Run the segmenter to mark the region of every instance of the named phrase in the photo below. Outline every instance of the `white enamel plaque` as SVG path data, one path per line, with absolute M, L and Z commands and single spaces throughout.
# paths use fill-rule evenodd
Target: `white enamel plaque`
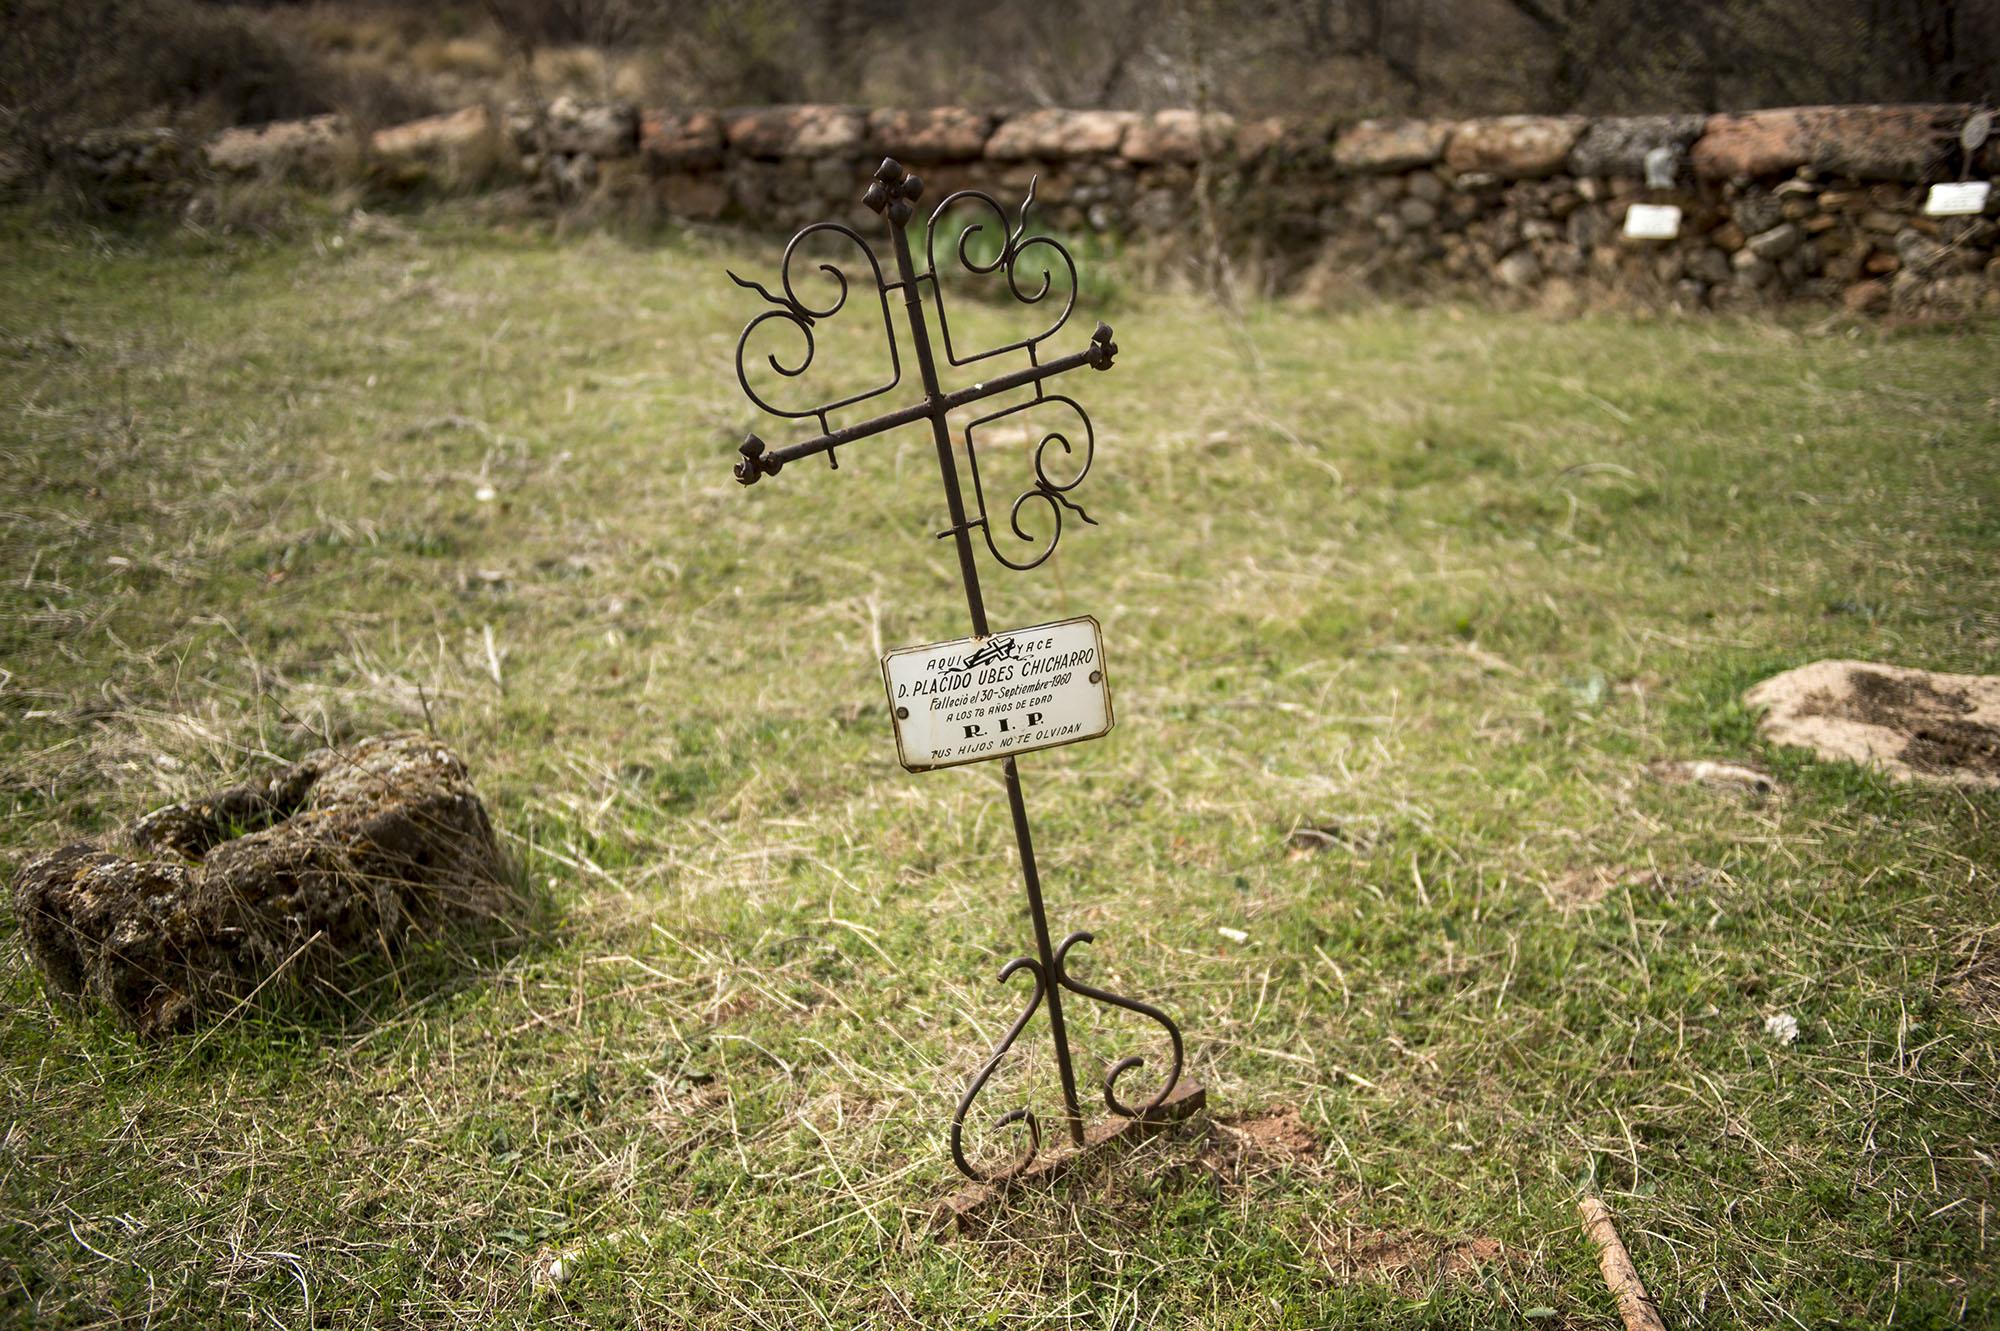
M 1630 205 L 1625 216 L 1623 233 L 1627 238 L 1644 239 L 1674 239 L 1679 233 L 1682 211 L 1678 206 L 1635 203 Z
M 1936 183 L 1930 186 L 1923 211 L 1928 216 L 1950 216 L 1979 214 L 1985 207 L 1992 187 L 1988 181 Z
M 900 763 L 912 772 L 954 766 L 1104 736 L 1114 725 L 1099 624 L 1089 615 L 1055 623 L 894 651 L 882 657 L 883 674 L 893 716 Z

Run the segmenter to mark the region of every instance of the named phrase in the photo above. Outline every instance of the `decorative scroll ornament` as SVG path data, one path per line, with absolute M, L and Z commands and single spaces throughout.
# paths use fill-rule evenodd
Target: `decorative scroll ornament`
M 1044 380 L 1069 367 L 1042 359 L 1042 346 L 1065 328 L 1074 310 L 1078 287 L 1075 260 L 1057 238 L 1028 231 L 1037 181 L 1033 179 L 1013 219 L 992 195 L 968 188 L 949 195 L 932 210 L 925 235 L 924 266 L 909 278 L 913 288 L 926 288 L 947 364 L 959 368 L 1014 353 L 1025 358 L 1023 371 L 945 396 L 954 408 L 1017 387 L 1031 388 L 1032 396 L 970 421 L 961 434 L 974 489 L 972 527 L 978 527 L 993 558 L 1013 570 L 1030 570 L 1048 560 L 1061 540 L 1066 513 L 1094 526 L 1096 522 L 1070 494 L 1083 482 L 1095 455 L 1094 429 L 1075 399 L 1045 391 Z M 836 430 L 834 413 L 891 392 L 902 380 L 902 363 L 890 303 L 891 292 L 906 291 L 903 280 L 890 281 L 869 242 L 845 225 L 825 221 L 801 229 L 784 250 L 778 291 L 730 272 L 729 278 L 773 306 L 746 324 L 735 351 L 737 375 L 745 396 L 774 417 L 817 420 L 822 438 L 774 452 L 755 433 L 745 438 L 735 476 L 746 485 L 777 472 L 794 458 L 822 451 L 837 468 L 836 448 L 874 432 L 868 425 Z M 884 383 L 810 406 L 779 405 L 752 385 L 753 339 L 763 344 L 783 326 L 798 346 L 763 351 L 762 361 L 785 380 L 805 376 L 817 350 L 816 329 L 845 309 L 856 284 L 872 277 L 890 366 Z M 964 351 L 954 338 L 938 253 L 940 238 L 961 271 L 976 276 L 1001 275 L 1011 299 L 1032 307 L 1059 298 L 1052 321 L 1032 334 L 982 350 Z M 1000 420 L 1055 403 L 1074 418 L 1074 424 L 1046 432 L 1027 456 L 1031 480 L 997 513 L 990 510 L 975 432 Z M 793 270 L 805 242 L 817 235 L 833 235 L 858 251 L 862 262 L 853 271 L 823 259 L 815 267 L 835 284 L 830 298 L 816 306 L 802 296 Z M 922 179 L 898 166 L 889 174 L 877 171 L 863 202 L 885 215 L 899 231 L 912 218 Z M 1110 368 L 1118 349 L 1109 326 L 1099 322 L 1080 363 L 1101 370 Z M 974 254 L 975 241 L 990 233 L 1001 237 L 998 251 L 985 260 Z M 890 413 L 890 424 L 915 423 L 926 414 L 922 410 Z M 953 213 L 964 219 L 951 240 Z
M 1032 179 L 1013 228 L 1009 230 L 1003 207 L 989 195 L 979 190 L 961 190 L 945 198 L 933 211 L 927 233 L 925 277 L 931 281 L 932 300 L 948 362 L 956 367 L 1016 351 L 1025 351 L 1033 361 L 1038 346 L 1062 330 L 1074 309 L 1078 286 L 1075 262 L 1065 247 L 1051 236 L 1027 234 L 1028 218 L 1038 177 Z M 1050 324 L 1037 333 L 996 347 L 961 355 L 955 345 L 948 316 L 944 284 L 938 280 L 936 249 L 940 235 L 949 234 L 946 217 L 959 203 L 974 203 L 981 213 L 990 213 L 1003 239 L 999 252 L 984 264 L 971 256 L 969 245 L 986 229 L 987 220 L 970 221 L 959 230 L 954 249 L 960 268 L 976 276 L 1002 272 L 1010 296 L 1021 304 L 1040 305 L 1056 290 L 1063 291 L 1063 303 Z M 1060 288 L 1055 281 L 1056 268 L 1045 265 L 1040 271 L 1040 285 L 1031 292 L 1021 286 L 1022 260 L 1046 256 L 1059 266 L 1066 279 Z
M 788 244 L 780 267 L 782 295 L 729 271 L 731 281 L 760 295 L 774 308 L 752 319 L 740 335 L 735 356 L 739 385 L 748 398 L 769 414 L 791 419 L 815 419 L 826 429 L 829 413 L 890 392 L 901 382 L 902 372 L 883 273 L 875 254 L 865 240 L 849 227 L 824 221 L 802 229 Z M 831 401 L 796 409 L 774 404 L 754 388 L 746 361 L 752 339 L 766 325 L 785 325 L 795 331 L 803 351 L 795 363 L 787 363 L 774 351 L 764 357 L 771 369 L 789 380 L 805 375 L 817 351 L 815 327 L 819 321 L 833 318 L 846 307 L 851 287 L 847 272 L 837 264 L 822 260 L 815 266 L 834 281 L 835 291 L 828 304 L 814 307 L 799 295 L 792 268 L 809 238 L 823 234 L 837 236 L 851 243 L 866 261 L 876 291 L 889 363 L 889 377 L 883 383 Z M 829 464 L 837 468 L 837 459 L 829 448 Z
M 1029 957 L 1017 957 L 997 977 L 1002 984 L 1023 970 L 1033 976 L 1034 986 L 1020 1014 L 968 1084 L 952 1117 L 949 1138 L 953 1161 L 963 1173 L 975 1179 L 1017 1173 L 1038 1155 L 1042 1142 L 1039 1124 L 1031 1109 L 1019 1106 L 1003 1113 L 992 1122 L 996 1131 L 1021 1122 L 1028 1129 L 1029 1141 L 1024 1153 L 1015 1157 L 1005 1169 L 988 1173 L 975 1166 L 964 1151 L 965 1123 L 978 1097 L 1044 1000 L 1047 989 L 1040 963 Z M 1073 946 L 1094 941 L 1094 934 L 1081 930 L 1066 937 L 1053 954 L 1057 985 L 1069 992 L 1143 1016 L 1161 1025 L 1170 1043 L 1171 1053 L 1167 1071 L 1155 1094 L 1134 1107 L 1118 1095 L 1118 1082 L 1124 1074 L 1145 1067 L 1144 1056 L 1131 1055 L 1109 1064 L 1101 1080 L 1101 1094 L 1107 1110 L 1123 1118 L 1137 1118 L 1155 1111 L 1179 1083 L 1184 1061 L 1183 1039 L 1177 1025 L 1157 1007 L 1078 980 L 1067 972 L 1067 957 Z
M 1052 554 L 1060 538 L 1065 509 L 1089 525 L 1098 525 L 1067 493 L 1082 482 L 1094 457 L 1094 432 L 1087 414 L 1074 399 L 1052 393 L 989 414 L 967 424 L 963 436 L 981 526 L 990 552 L 1001 563 L 1018 571 L 1037 567 Z M 1022 525 L 1024 509 L 1045 507 L 1046 513 L 1035 514 L 1050 523 L 1045 539 L 1024 558 L 1014 558 L 995 541 L 993 525 L 988 515 L 975 438 L 979 428 L 1051 406 L 1065 407 L 1080 428 L 1050 428 L 1032 450 L 1034 485 L 1020 493 L 1009 506 L 1007 525 L 1018 541 L 1036 547 L 1039 539 Z

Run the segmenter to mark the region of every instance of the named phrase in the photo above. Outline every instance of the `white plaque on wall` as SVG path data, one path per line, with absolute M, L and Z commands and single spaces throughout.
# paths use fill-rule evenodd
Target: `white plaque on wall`
M 1623 231 L 1624 236 L 1635 239 L 1668 240 L 1678 236 L 1683 212 L 1678 206 L 1634 203 L 1627 209 Z
M 1928 216 L 1974 215 L 1983 212 L 1989 197 L 1991 187 L 1988 181 L 1936 183 L 1930 186 L 1923 211 Z

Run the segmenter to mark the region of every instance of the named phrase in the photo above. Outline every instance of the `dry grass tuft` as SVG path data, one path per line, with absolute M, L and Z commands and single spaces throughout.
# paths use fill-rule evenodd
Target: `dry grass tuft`
M 1318 1250 L 1335 1281 L 1362 1282 L 1389 1286 L 1406 1298 L 1420 1298 L 1433 1293 L 1442 1285 L 1478 1282 L 1489 1277 L 1489 1268 L 1507 1268 L 1521 1259 L 1496 1238 L 1480 1235 L 1458 1240 L 1418 1232 L 1357 1229 L 1349 1227 L 1336 1233 L 1316 1234 Z

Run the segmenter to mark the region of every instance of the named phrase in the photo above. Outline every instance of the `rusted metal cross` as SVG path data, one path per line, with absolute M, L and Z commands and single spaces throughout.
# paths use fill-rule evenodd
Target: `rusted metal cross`
M 836 449 L 906 425 L 929 421 L 951 525 L 941 533 L 954 540 L 974 638 L 991 636 L 971 534 L 980 529 L 993 556 L 1012 569 L 1033 568 L 1054 553 L 1065 511 L 1092 522 L 1069 496 L 1088 470 L 1095 450 L 1090 420 L 1074 399 L 1047 391 L 1046 382 L 1078 368 L 1109 369 L 1117 352 L 1110 327 L 1100 322 L 1083 349 L 1043 362 L 1037 349 L 1065 324 L 1077 298 L 1075 262 L 1057 240 L 1026 231 L 1033 183 L 1012 230 L 1000 205 L 985 193 L 966 189 L 948 196 L 932 213 L 925 235 L 925 269 L 917 271 L 907 230 L 924 183 L 892 159 L 881 162 L 866 188 L 862 202 L 888 222 L 897 276 L 890 281 L 864 238 L 842 224 L 823 221 L 803 229 L 785 249 L 780 294 L 730 273 L 731 278 L 775 306 L 749 322 L 737 346 L 737 375 L 747 396 L 767 413 L 818 423 L 818 435 L 775 449 L 752 433 L 741 446 L 734 476 L 746 487 L 800 459 L 824 453 L 837 468 Z M 952 1118 L 949 1147 L 956 1166 L 975 1179 L 985 1177 L 964 1153 L 964 1121 L 975 1099 L 1036 1011 L 1046 1001 L 1063 1099 L 1063 1118 L 1073 1146 L 1086 1141 L 1061 997 L 1066 990 L 1158 1021 L 1171 1043 L 1171 1065 L 1158 1093 L 1136 1108 L 1118 1098 L 1116 1080 L 1145 1061 L 1131 1056 L 1111 1065 L 1103 1078 L 1103 1097 L 1110 1111 L 1127 1119 L 1147 1115 L 1163 1104 L 1179 1083 L 1184 1054 L 1180 1031 L 1161 1009 L 1082 982 L 1068 973 L 1065 959 L 1075 945 L 1092 941 L 1090 932 L 1075 932 L 1058 945 L 1051 941 L 1033 842 L 1015 757 L 1000 759 L 1037 949 L 1011 962 L 999 973 L 1002 982 L 1025 970 L 1035 985 L 1026 1007 L 967 1087 Z M 782 321 L 804 340 L 805 356 L 793 366 L 770 354 L 770 368 L 788 379 L 803 375 L 815 352 L 814 327 L 845 307 L 852 288 L 844 270 L 824 260 L 815 265 L 839 283 L 831 302 L 817 307 L 798 296 L 790 268 L 808 237 L 829 233 L 856 247 L 868 265 L 879 300 L 892 373 L 886 384 L 798 411 L 769 403 L 751 384 L 744 358 L 753 334 L 768 321 Z M 958 262 L 974 274 L 1003 274 L 1013 297 L 1033 306 L 1063 289 L 1064 307 L 1044 331 L 1005 345 L 961 356 L 953 341 L 935 256 L 942 216 L 958 202 L 990 212 L 1003 237 L 998 256 L 981 262 L 966 247 L 985 223 L 967 226 L 956 243 Z M 1051 407 L 1073 414 L 1082 427 L 1079 439 L 1051 429 L 1034 450 L 1034 479 L 1009 508 L 1011 535 L 1038 548 L 1022 559 L 996 541 L 973 441 L 977 428 L 1015 413 Z M 832 413 L 892 391 L 901 380 L 901 362 L 889 304 L 892 293 L 901 296 L 923 395 L 919 402 L 835 429 Z M 946 361 L 962 367 L 1007 353 L 1025 353 L 1026 366 L 948 393 L 942 388 L 925 306 L 926 293 L 936 313 Z M 981 416 L 964 428 L 977 515 L 968 516 L 948 417 L 952 411 L 1024 388 L 1033 388 L 1033 397 Z M 1033 1111 L 1022 1106 L 996 1118 L 995 1127 L 1021 1122 L 1031 1135 L 1025 1163 L 1040 1146 L 1040 1128 Z M 1023 506 L 1041 502 L 1052 525 L 1044 546 L 1022 526 Z M 1023 259 L 1046 258 L 1039 289 L 1025 292 L 1017 280 Z M 1056 264 L 1066 271 L 1066 290 L 1055 284 Z M 1060 478 L 1048 469 L 1064 460 L 1070 469 Z

